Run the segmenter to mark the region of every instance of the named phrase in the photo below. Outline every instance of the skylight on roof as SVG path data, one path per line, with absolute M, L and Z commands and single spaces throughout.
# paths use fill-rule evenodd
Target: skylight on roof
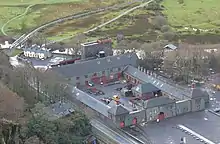
M 106 60 L 109 62 L 111 62 L 110 58 Z
M 118 60 L 120 60 L 120 57 L 117 57 Z
M 100 61 L 97 61 L 97 64 L 100 64 Z

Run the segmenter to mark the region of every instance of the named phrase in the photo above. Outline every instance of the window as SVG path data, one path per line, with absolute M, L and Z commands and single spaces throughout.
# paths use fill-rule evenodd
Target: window
M 102 71 L 103 76 L 105 73 L 105 71 Z
M 76 77 L 76 80 L 79 80 L 80 78 L 81 77 Z
M 97 76 L 97 73 L 94 73 L 93 76 Z
M 113 68 L 112 69 L 111 67 L 110 72 L 113 72 Z
M 88 75 L 85 75 L 85 78 L 88 78 Z
M 121 116 L 120 119 L 120 121 L 124 121 L 125 117 L 123 116 Z

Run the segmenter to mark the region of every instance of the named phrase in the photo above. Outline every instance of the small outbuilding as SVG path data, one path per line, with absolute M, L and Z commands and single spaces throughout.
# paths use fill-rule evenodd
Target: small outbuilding
M 144 100 L 145 100 L 159 96 L 161 96 L 162 95 L 161 90 L 152 84 L 150 83 L 142 83 L 144 84 L 139 84 L 135 87 L 132 88 L 132 93 L 133 91 L 134 96 L 139 97 Z
M 172 51 L 177 49 L 178 47 L 172 44 L 167 44 L 169 45 L 164 46 L 164 49 L 171 50 L 172 50 Z

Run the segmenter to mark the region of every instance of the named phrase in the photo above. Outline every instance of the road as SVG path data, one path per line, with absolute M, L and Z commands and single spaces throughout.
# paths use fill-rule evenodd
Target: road
M 30 8 L 34 6 L 36 4 L 31 4 L 33 5 L 29 5 L 22 14 L 19 15 L 13 18 L 8 21 L 1 27 L 1 31 L 3 34 L 3 35 L 7 36 L 7 35 L 4 30 L 5 27 L 11 22 L 21 17 L 26 15 Z

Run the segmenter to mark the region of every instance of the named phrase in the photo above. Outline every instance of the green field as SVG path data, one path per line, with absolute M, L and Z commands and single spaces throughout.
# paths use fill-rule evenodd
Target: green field
M 50 4 L 61 3 L 65 3 L 74 2 L 87 1 L 85 0 L 2 0 L 0 3 L 0 5 L 11 6 L 25 5 L 38 4 Z
M 125 0 L 70 0 L 59 0 L 61 1 L 55 0 L 33 0 L 31 3 L 32 4 L 36 3 L 36 5 L 32 6 L 29 10 L 27 14 L 19 18 L 15 19 L 6 25 L 4 29 L 6 33 L 10 35 L 21 34 L 28 31 L 29 30 L 42 24 L 58 18 L 62 17 L 87 10 L 90 9 L 95 9 L 99 7 L 104 7 L 106 6 L 115 4 Z M 26 0 L 23 0 L 23 2 L 19 0 L 5 0 L 5 2 L 1 1 L 0 4 L 0 29 L 6 23 L 13 18 L 19 15 L 24 13 L 26 9 L 29 5 L 30 1 Z M 41 3 L 43 2 L 44 4 Z
M 168 20 L 171 26 L 176 27 L 188 27 L 192 26 L 193 28 L 208 29 L 214 29 L 219 27 L 220 25 L 220 1 L 218 0 L 183 0 L 183 4 L 178 3 L 182 0 L 165 0 L 164 0 L 162 4 L 165 8 L 166 9 L 162 12 L 168 17 Z

